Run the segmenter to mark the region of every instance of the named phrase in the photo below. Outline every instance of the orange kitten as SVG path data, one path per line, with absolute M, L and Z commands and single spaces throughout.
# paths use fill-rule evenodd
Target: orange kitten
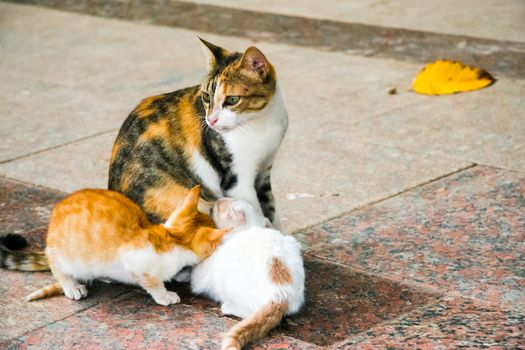
M 83 190 L 75 193 L 62 200 L 53 210 L 48 230 L 46 252 L 52 272 L 58 283 L 43 288 L 29 295 L 26 299 L 29 301 L 61 293 L 72 299 L 79 300 L 87 295 L 86 286 L 82 283 L 97 279 L 109 279 L 124 283 L 140 285 L 149 293 L 158 304 L 167 305 L 178 303 L 180 299 L 177 293 L 165 290 L 164 281 L 170 280 L 185 266 L 195 264 L 209 256 L 216 248 L 227 229 L 216 229 L 211 219 L 197 210 L 200 191 L 200 187 L 196 186 L 189 192 L 184 201 L 169 217 L 165 223 L 156 225 L 150 223 L 141 209 L 125 196 L 115 192 L 104 190 Z

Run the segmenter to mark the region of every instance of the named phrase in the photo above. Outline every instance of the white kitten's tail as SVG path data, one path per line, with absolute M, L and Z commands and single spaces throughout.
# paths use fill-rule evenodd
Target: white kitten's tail
M 262 337 L 279 324 L 279 323 L 288 310 L 288 302 L 269 302 L 254 314 L 243 320 L 233 327 L 223 338 L 221 349 L 224 350 L 238 350 L 248 343 L 256 340 Z

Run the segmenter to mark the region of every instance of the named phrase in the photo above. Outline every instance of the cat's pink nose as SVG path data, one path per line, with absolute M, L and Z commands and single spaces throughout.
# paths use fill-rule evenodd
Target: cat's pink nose
M 213 116 L 209 116 L 208 119 L 209 123 L 213 126 L 217 123 L 218 119 L 218 117 Z

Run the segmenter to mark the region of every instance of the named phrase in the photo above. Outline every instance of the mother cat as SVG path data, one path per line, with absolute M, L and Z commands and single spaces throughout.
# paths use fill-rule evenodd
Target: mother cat
M 186 195 L 189 189 L 198 184 L 202 185 L 200 209 L 209 212 L 214 200 L 226 196 L 246 200 L 267 217 L 276 227 L 280 227 L 279 217 L 276 213 L 270 181 L 270 172 L 275 154 L 284 136 L 288 123 L 287 113 L 274 68 L 259 49 L 250 46 L 244 53 L 230 52 L 201 39 L 209 56 L 209 72 L 202 84 L 165 94 L 146 98 L 131 113 L 122 126 L 113 148 L 109 176 L 109 189 L 121 192 L 133 200 L 143 208 L 152 222 L 156 223 L 164 221 Z

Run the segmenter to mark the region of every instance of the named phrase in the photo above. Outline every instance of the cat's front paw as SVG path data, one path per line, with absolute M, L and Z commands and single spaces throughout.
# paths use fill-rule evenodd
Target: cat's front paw
M 64 292 L 65 295 L 69 298 L 73 300 L 79 300 L 87 296 L 88 293 L 87 289 L 84 285 L 78 284 L 70 287 L 63 288 Z
M 156 303 L 160 305 L 167 306 L 178 303 L 180 302 L 180 298 L 178 294 L 175 292 L 172 292 L 168 291 L 162 295 L 154 296 L 153 297 Z
M 243 318 L 242 315 L 240 315 L 239 311 L 235 309 L 233 305 L 227 303 L 223 303 L 221 306 L 221 311 L 223 314 L 224 315 L 229 315 L 238 317 Z

